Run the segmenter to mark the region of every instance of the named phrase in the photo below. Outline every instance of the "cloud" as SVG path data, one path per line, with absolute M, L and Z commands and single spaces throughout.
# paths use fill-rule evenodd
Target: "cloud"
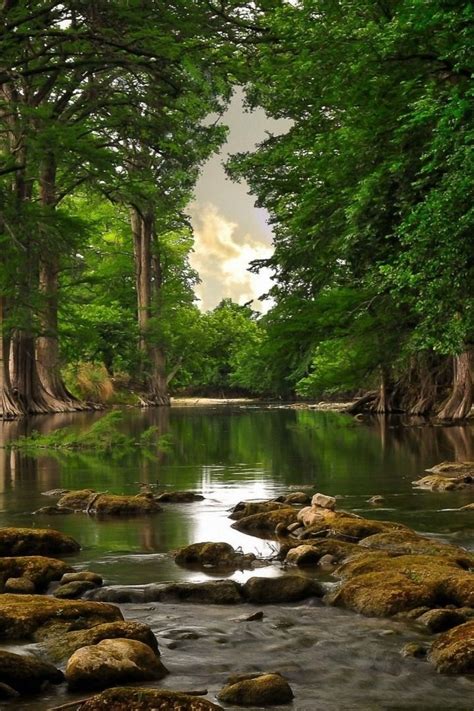
M 257 239 L 251 234 L 240 229 L 238 224 L 226 218 L 213 203 L 208 202 L 204 204 L 196 203 L 191 207 L 190 214 L 194 232 L 195 243 L 194 252 L 191 256 L 191 265 L 199 272 L 202 282 L 196 289 L 197 296 L 200 300 L 199 305 L 204 310 L 212 309 L 224 298 L 230 298 L 241 304 L 255 300 L 268 291 L 271 285 L 270 271 L 264 268 L 258 275 L 247 272 L 250 262 L 256 259 L 264 259 L 269 257 L 273 251 L 270 246 Z M 266 311 L 271 306 L 269 301 L 262 302 L 255 301 L 253 307 L 257 310 Z

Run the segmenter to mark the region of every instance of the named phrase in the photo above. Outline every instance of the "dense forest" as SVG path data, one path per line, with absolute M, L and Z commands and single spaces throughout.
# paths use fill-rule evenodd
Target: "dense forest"
M 70 0 L 0 0 L 0 419 L 35 413 L 75 411 L 108 402 L 149 406 L 169 404 L 169 393 L 248 394 L 269 397 L 320 399 L 357 396 L 353 410 L 434 415 L 445 421 L 464 419 L 471 411 L 474 337 L 473 142 L 472 59 L 474 7 L 463 0 L 263 0 L 252 2 L 217 0 Z M 251 269 L 272 268 L 271 309 L 264 315 L 225 299 L 212 312 L 200 312 L 194 292 L 199 276 L 188 263 L 194 239 L 187 212 L 202 165 L 226 140 L 222 116 L 235 88 L 244 87 L 248 109 L 262 107 L 270 117 L 290 119 L 292 127 L 283 135 L 270 135 L 251 153 L 234 155 L 226 167 L 231 178 L 247 181 L 259 207 L 267 209 L 274 234 L 274 255 Z

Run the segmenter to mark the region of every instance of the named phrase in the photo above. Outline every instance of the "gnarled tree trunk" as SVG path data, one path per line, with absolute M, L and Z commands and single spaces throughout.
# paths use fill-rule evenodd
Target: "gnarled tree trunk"
M 473 400 L 473 390 L 472 367 L 473 357 L 471 348 L 467 348 L 464 352 L 454 357 L 453 362 L 453 376 L 452 391 L 450 396 L 438 413 L 439 420 L 451 421 L 462 420 L 468 416 L 472 406 Z
M 9 370 L 10 354 L 10 336 L 6 333 L 5 322 L 5 301 L 4 297 L 0 296 L 0 419 L 12 419 L 24 414 L 24 410 L 21 405 L 15 397 L 11 383 Z

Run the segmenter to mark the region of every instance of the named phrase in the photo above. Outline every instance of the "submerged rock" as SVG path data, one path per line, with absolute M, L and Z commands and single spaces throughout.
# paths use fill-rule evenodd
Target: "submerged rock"
M 294 695 L 287 681 L 278 673 L 262 673 L 264 674 L 246 675 L 237 675 L 230 678 L 227 684 L 218 695 L 218 699 L 227 703 L 239 705 L 276 705 L 290 703 L 294 697 Z
M 35 590 L 40 591 L 46 588 L 53 581 L 58 580 L 72 568 L 65 563 L 59 560 L 42 556 L 20 556 L 18 557 L 12 557 L 0 558 L 0 590 L 2 582 L 10 578 L 27 579 L 33 583 Z M 6 588 L 4 592 L 9 592 Z
M 322 586 L 317 581 L 298 575 L 288 575 L 274 578 L 258 577 L 253 577 L 247 580 L 242 587 L 243 596 L 249 602 L 259 604 L 273 604 L 293 602 L 316 596 L 321 597 L 323 594 Z
M 33 639 L 39 641 L 75 629 L 85 629 L 101 623 L 124 620 L 118 607 L 111 605 L 88 601 L 59 600 L 54 598 L 37 595 L 25 595 L 3 594 L 0 598 L 0 639 L 6 640 L 27 639 Z
M 87 629 L 67 632 L 53 640 L 48 640 L 47 647 L 47 653 L 50 658 L 57 661 L 69 658 L 72 653 L 83 647 L 92 646 L 106 639 L 114 639 L 119 638 L 139 641 L 151 648 L 155 654 L 159 655 L 158 643 L 154 634 L 149 626 L 140 622 L 124 621 L 118 621 L 109 623 L 99 624 Z
M 161 507 L 153 496 L 148 494 L 139 494 L 135 496 L 122 496 L 104 493 L 98 493 L 86 488 L 85 490 L 72 491 L 62 496 L 58 502 L 58 507 L 64 507 L 91 514 L 104 515 L 114 515 L 118 516 L 123 515 L 146 515 L 153 514 L 163 511 Z
M 64 507 L 60 507 L 56 505 L 57 506 L 46 506 L 34 511 L 34 515 L 68 515 L 74 513 L 73 509 Z
M 81 703 L 76 711 L 102 711 L 107 708 L 113 711 L 208 711 L 222 708 L 210 701 L 186 694 L 162 689 L 138 688 L 118 688 L 110 689 Z
M 175 562 L 179 565 L 184 566 L 198 566 L 210 568 L 216 568 L 239 569 L 251 568 L 257 557 L 253 554 L 244 554 L 237 551 L 229 544 L 224 542 L 203 542 L 192 544 L 180 549 L 174 553 Z
M 151 602 L 156 601 L 173 603 L 180 602 L 226 605 L 242 603 L 241 586 L 233 580 L 216 580 L 216 581 L 151 584 L 140 587 L 128 586 L 111 586 L 95 590 L 88 593 L 88 599 L 119 603 L 132 602 Z
M 373 496 L 367 500 L 367 504 L 368 503 L 372 505 L 379 505 L 383 503 L 384 501 L 384 497 L 380 495 L 375 495 Z
M 73 538 L 53 529 L 7 528 L 0 528 L 0 556 L 34 556 L 38 555 L 53 556 L 74 553 L 80 550 L 80 546 Z
M 434 664 L 438 672 L 450 674 L 474 674 L 474 621 L 470 621 L 445 632 L 440 635 L 431 646 L 428 655 L 428 660 Z
M 427 652 L 426 648 L 422 645 L 414 642 L 410 642 L 403 646 L 400 653 L 404 657 L 411 657 L 419 659 L 426 657 Z
M 102 640 L 95 645 L 83 647 L 74 652 L 68 661 L 65 674 L 68 685 L 71 689 L 98 689 L 112 686 L 118 683 L 159 680 L 164 677 L 168 672 L 157 655 L 152 650 L 149 646 L 136 640 L 121 638 Z
M 43 661 L 37 657 L 32 655 L 20 655 L 6 651 L 0 650 L 0 681 L 21 694 L 33 693 L 41 690 L 46 683 L 60 684 L 64 678 L 63 673 L 52 665 Z
M 205 499 L 203 495 L 190 491 L 174 491 L 170 492 L 164 492 L 160 494 L 155 497 L 156 501 L 163 503 L 187 503 L 197 501 L 201 501 Z

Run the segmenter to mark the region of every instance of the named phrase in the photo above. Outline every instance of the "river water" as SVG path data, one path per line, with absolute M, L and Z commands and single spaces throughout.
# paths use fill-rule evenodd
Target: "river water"
M 34 457 L 0 448 L 0 525 L 54 527 L 77 538 L 83 547 L 79 555 L 69 558 L 72 565 L 101 573 L 107 584 L 137 585 L 153 582 L 206 579 L 212 575 L 177 567 L 167 552 L 198 540 L 226 541 L 247 551 L 267 556 L 275 552 L 275 545 L 230 529 L 228 510 L 240 500 L 271 498 L 292 490 L 319 491 L 340 497 L 340 507 L 369 517 L 400 521 L 419 531 L 474 550 L 474 514 L 455 510 L 472 500 L 467 492 L 434 493 L 414 490 L 411 484 L 428 467 L 447 459 L 472 459 L 472 429 L 468 427 L 442 428 L 384 418 L 360 422 L 340 413 L 295 409 L 244 407 L 128 410 L 124 413 L 123 429 L 138 435 L 152 424 L 171 439 L 170 450 L 160 453 L 138 450 L 120 457 L 79 453 Z M 162 683 L 165 687 L 186 690 L 206 687 L 212 699 L 229 673 L 276 669 L 286 674 L 296 695 L 291 708 L 297 711 L 355 709 L 474 709 L 474 685 L 470 679 L 439 677 L 428 663 L 402 658 L 398 652 L 406 641 L 423 640 L 423 634 L 404 623 L 363 618 L 352 613 L 312 604 L 266 608 L 263 622 L 244 623 L 235 620 L 251 607 L 217 608 L 152 604 L 146 606 L 122 605 L 124 616 L 150 623 L 159 639 L 164 661 L 172 673 Z M 54 488 L 88 488 L 111 493 L 137 493 L 142 482 L 161 490 L 191 489 L 206 496 L 201 503 L 165 505 L 164 512 L 146 519 L 101 520 L 88 515 L 52 516 L 34 515 L 36 509 L 55 502 L 41 493 Z M 0 423 L 0 442 L 4 443 L 34 429 L 44 433 L 68 424 L 84 429 L 102 415 L 95 413 L 34 418 L 26 423 Z M 10 708 L 47 709 L 67 699 L 61 687 L 35 699 L 10 704 Z M 277 576 L 284 571 L 277 565 L 231 576 L 240 582 L 250 575 Z M 385 497 L 382 506 L 374 507 L 366 501 L 375 494 Z

